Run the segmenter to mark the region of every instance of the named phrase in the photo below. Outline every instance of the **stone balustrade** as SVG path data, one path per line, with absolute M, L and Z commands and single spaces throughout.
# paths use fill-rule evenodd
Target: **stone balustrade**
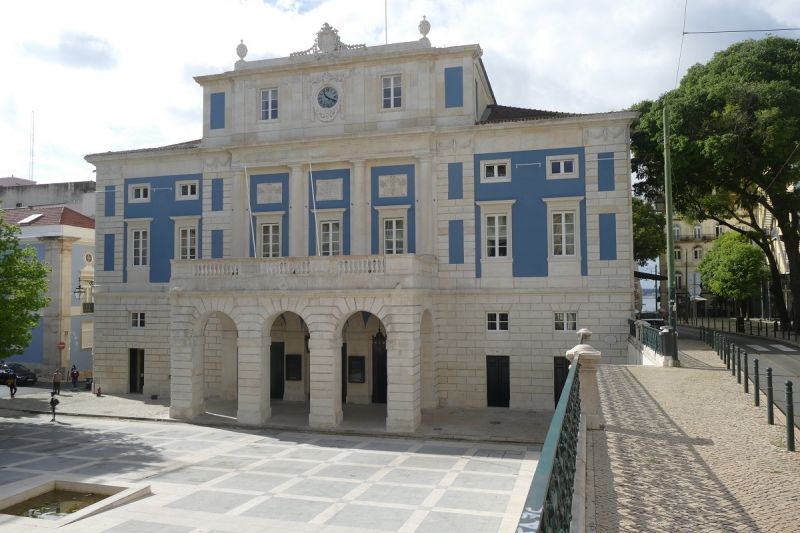
M 411 254 L 387 255 L 304 257 L 173 260 L 171 283 L 174 288 L 181 290 L 298 290 L 323 289 L 383 289 L 406 288 L 433 289 L 436 285 L 436 270 L 435 257 Z

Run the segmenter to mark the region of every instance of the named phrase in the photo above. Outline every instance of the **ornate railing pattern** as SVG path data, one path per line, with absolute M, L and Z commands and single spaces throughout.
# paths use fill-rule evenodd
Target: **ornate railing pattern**
M 186 267 L 190 268 L 192 277 L 223 277 L 245 275 L 285 275 L 308 276 L 323 274 L 383 274 L 387 272 L 387 261 L 386 256 L 348 256 L 269 259 L 209 260 L 197 260 L 189 262 L 175 262 L 175 269 L 182 272 Z M 411 272 L 413 268 L 413 258 L 409 256 L 392 259 L 397 264 L 401 271 Z
M 545 440 L 538 465 L 517 528 L 517 533 L 544 531 L 548 532 L 569 530 L 572 517 L 572 495 L 573 495 L 580 422 L 580 399 L 579 360 L 575 360 L 571 366 Z

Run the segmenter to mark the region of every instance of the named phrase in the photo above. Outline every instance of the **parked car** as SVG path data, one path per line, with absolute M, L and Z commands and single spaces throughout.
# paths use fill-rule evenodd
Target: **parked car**
M 643 320 L 647 322 L 651 326 L 657 328 L 666 325 L 666 322 L 658 312 L 640 312 L 638 318 L 639 320 Z
M 9 371 L 13 372 L 16 376 L 16 381 L 17 385 L 26 385 L 35 384 L 38 380 L 38 376 L 30 369 L 19 363 L 12 362 L 4 365 L 0 370 L 0 384 L 4 384 Z

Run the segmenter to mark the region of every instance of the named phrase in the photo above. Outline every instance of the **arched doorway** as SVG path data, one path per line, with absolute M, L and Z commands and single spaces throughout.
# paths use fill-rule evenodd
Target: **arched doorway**
M 388 383 L 387 339 L 386 326 L 376 315 L 363 311 L 352 314 L 344 323 L 341 334 L 342 341 L 341 350 L 341 395 L 343 407 L 370 404 L 385 405 L 387 401 Z
M 237 409 L 238 391 L 238 350 L 237 343 L 238 333 L 234 321 L 227 315 L 220 312 L 213 312 L 207 317 L 202 334 L 203 339 L 202 360 L 203 407 L 201 412 L 235 418 Z
M 303 318 L 295 313 L 286 311 L 277 316 L 272 323 L 269 332 L 270 345 L 268 354 L 270 369 L 270 401 L 277 400 L 291 402 L 304 402 L 309 400 L 310 383 L 309 376 L 310 365 L 308 345 L 309 335 L 309 330 Z

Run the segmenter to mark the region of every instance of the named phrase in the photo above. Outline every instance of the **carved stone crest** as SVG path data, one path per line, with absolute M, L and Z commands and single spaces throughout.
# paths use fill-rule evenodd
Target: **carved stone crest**
M 314 45 L 307 50 L 295 52 L 290 54 L 290 58 L 294 57 L 310 55 L 337 55 L 342 51 L 367 48 L 364 44 L 349 45 L 342 43 L 337 30 L 331 26 L 326 22 L 317 33 Z
M 583 131 L 584 144 L 606 143 L 623 140 L 627 129 L 621 125 L 616 127 L 601 127 L 585 128 Z

